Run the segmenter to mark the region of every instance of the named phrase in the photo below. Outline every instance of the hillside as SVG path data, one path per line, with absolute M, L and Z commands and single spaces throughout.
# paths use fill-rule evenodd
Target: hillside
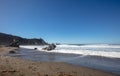
M 0 33 L 0 45 L 8 45 L 14 41 L 12 40 L 16 40 L 19 41 L 20 46 L 21 45 L 43 45 L 47 44 L 42 38 L 38 39 L 36 38 L 30 39 L 24 38 L 17 36 L 12 35 L 3 33 Z

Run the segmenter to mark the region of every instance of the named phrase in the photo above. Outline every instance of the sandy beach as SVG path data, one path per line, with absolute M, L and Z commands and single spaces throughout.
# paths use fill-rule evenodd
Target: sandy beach
M 118 75 L 117 75 L 110 73 L 102 71 L 89 68 L 80 66 L 75 66 L 67 63 L 59 62 L 36 62 L 22 59 L 14 57 L 4 56 L 1 55 L 0 58 L 0 76 L 120 76 Z M 16 48 L 8 47 L 0 47 L 0 54 L 7 53 L 9 53 L 9 51 L 14 50 L 16 50 Z
M 0 55 L 6 54 L 10 52 L 11 51 L 15 51 L 19 48 L 15 47 L 6 47 L 1 45 L 0 48 Z

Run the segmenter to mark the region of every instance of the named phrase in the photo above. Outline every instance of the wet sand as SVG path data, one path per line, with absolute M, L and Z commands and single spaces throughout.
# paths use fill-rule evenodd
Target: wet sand
M 11 51 L 15 51 L 19 48 L 13 47 L 7 47 L 0 45 L 0 55 L 6 54 L 10 52 Z
M 98 70 L 93 69 L 80 66 L 75 66 L 67 63 L 59 62 L 37 62 L 28 60 L 20 59 L 15 57 L 3 56 L 1 54 L 0 59 L 0 76 L 119 76 L 111 73 L 110 73 Z M 0 46 L 0 53 L 4 53 L 2 52 L 6 53 L 4 52 L 8 53 L 8 51 L 16 49 L 16 48 L 9 47 L 9 48 L 3 47 L 1 48 Z M 4 50 L 2 49 L 4 48 Z

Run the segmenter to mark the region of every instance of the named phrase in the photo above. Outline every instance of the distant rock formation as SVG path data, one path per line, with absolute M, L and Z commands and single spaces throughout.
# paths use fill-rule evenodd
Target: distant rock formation
M 14 46 L 15 44 L 15 46 L 19 44 L 17 43 L 19 42 L 20 45 L 46 45 L 47 44 L 44 40 L 40 38 L 41 39 L 32 38 L 34 39 L 29 39 L 16 36 L 8 34 L 2 33 L 0 33 L 0 45 L 10 45 Z M 18 42 L 13 42 L 13 40 L 17 40 Z
M 56 45 L 54 44 L 49 44 L 49 46 L 41 49 L 49 51 L 51 50 L 54 50 L 56 47 Z
M 13 42 L 8 45 L 8 46 L 15 47 L 19 47 L 19 41 L 18 41 L 14 39 Z

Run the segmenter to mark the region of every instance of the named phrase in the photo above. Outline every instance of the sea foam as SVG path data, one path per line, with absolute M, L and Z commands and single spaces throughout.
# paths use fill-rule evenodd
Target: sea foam
M 98 44 L 94 45 L 80 45 L 82 46 L 76 45 L 57 45 L 57 48 L 55 50 L 49 51 L 42 50 L 43 47 L 47 47 L 45 46 L 21 46 L 19 47 L 24 48 L 31 49 L 38 48 L 38 51 L 43 51 L 47 52 L 51 53 L 49 52 L 61 53 L 76 54 L 80 54 L 86 56 L 86 55 L 99 56 L 107 57 L 116 58 L 120 58 L 120 45 L 116 45 L 102 44 Z

